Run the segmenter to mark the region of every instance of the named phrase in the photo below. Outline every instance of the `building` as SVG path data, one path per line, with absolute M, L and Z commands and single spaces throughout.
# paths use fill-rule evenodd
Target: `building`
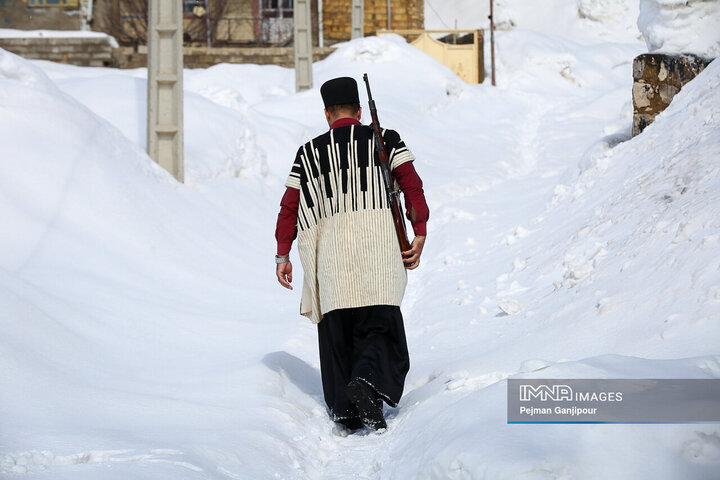
M 208 30 L 210 43 L 214 46 L 241 45 L 252 46 L 286 46 L 291 44 L 293 39 L 293 0 L 184 0 L 184 26 L 186 43 L 208 43 Z M 147 0 L 94 0 L 93 29 L 111 34 L 122 44 L 145 44 Z M 373 35 L 377 30 L 389 27 L 395 29 L 424 28 L 424 2 L 420 0 L 364 0 L 365 20 L 364 25 L 365 35 Z M 323 44 L 330 44 L 350 39 L 351 17 L 351 0 L 316 0 L 311 2 L 312 29 L 314 46 L 319 44 L 320 21 L 323 28 Z
M 366 36 L 375 34 L 379 29 L 424 29 L 424 0 L 364 0 L 364 32 Z M 324 39 L 330 43 L 349 40 L 351 27 L 350 14 L 351 0 L 322 0 Z
M 80 30 L 82 26 L 82 18 L 80 14 L 81 9 L 80 0 L 0 0 L 0 28 L 9 28 L 23 30 L 37 30 L 41 29 L 58 30 Z
M 83 65 L 110 65 L 125 68 L 145 66 L 146 58 L 148 0 L 0 0 L 0 27 L 28 30 L 81 30 L 84 24 L 94 31 L 107 33 L 116 39 L 121 48 L 111 47 L 110 42 L 84 38 L 80 39 L 37 38 L 30 40 L 8 39 L 1 42 L 4 48 L 29 58 L 37 58 Z M 221 62 L 274 64 L 288 66 L 294 65 L 293 49 L 294 17 L 293 0 L 183 0 L 183 31 L 185 64 L 191 68 L 203 68 Z M 313 54 L 316 61 L 328 55 L 332 44 L 351 39 L 351 0 L 311 0 Z M 380 29 L 389 27 L 393 29 L 417 29 L 423 27 L 424 19 L 423 10 L 424 2 L 419 0 L 364 0 L 364 35 L 373 35 Z M 92 42 L 92 47 L 84 48 Z

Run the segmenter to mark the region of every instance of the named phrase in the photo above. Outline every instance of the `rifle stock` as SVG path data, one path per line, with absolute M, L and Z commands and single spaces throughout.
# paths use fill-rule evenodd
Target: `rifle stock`
M 372 122 L 371 127 L 374 139 L 377 157 L 380 164 L 385 184 L 392 215 L 394 225 L 401 252 L 410 250 L 411 246 L 407 236 L 406 229 L 399 196 L 399 192 L 394 189 L 394 179 L 389 167 L 389 160 L 377 114 L 375 103 L 372 97 L 368 77 L 365 73 L 363 78 L 366 85 Z

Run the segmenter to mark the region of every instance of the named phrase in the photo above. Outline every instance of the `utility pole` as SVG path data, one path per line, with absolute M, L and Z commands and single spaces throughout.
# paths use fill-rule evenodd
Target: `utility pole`
M 317 0 L 318 16 L 318 44 L 319 48 L 324 48 L 324 36 L 323 13 L 323 4 L 322 0 Z
M 180 182 L 184 182 L 183 141 L 183 93 L 182 2 L 175 0 L 149 0 L 148 25 L 148 63 L 147 148 L 149 156 L 169 172 Z
M 206 13 L 205 12 L 206 34 L 206 44 L 207 48 L 211 48 L 211 28 L 210 11 L 209 0 L 204 0 L 204 6 Z
M 491 81 L 493 86 L 496 86 L 495 71 L 495 60 L 494 37 L 494 23 L 493 0 L 490 0 L 490 13 L 489 17 L 490 22 L 491 44 Z
M 313 57 L 312 54 L 312 36 L 310 6 L 310 0 L 294 0 L 294 42 L 296 85 L 296 92 L 311 89 L 313 85 L 312 70 Z
M 364 15 L 363 0 L 352 0 L 351 25 L 351 39 L 362 38 L 364 35 Z

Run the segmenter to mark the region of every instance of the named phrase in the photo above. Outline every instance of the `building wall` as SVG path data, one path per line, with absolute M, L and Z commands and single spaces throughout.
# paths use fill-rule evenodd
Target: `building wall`
M 184 54 L 184 68 L 206 68 L 221 63 L 247 63 L 268 65 L 269 64 L 292 68 L 294 64 L 294 49 L 290 47 L 252 47 L 248 48 L 228 47 L 215 47 L 210 49 L 200 46 L 187 46 L 183 48 Z M 147 46 L 138 47 L 121 47 L 113 50 L 113 66 L 120 68 L 139 68 L 147 65 Z M 313 61 L 322 60 L 336 49 L 329 47 L 322 48 L 314 47 L 313 52 Z
M 78 30 L 82 26 L 78 7 L 54 7 L 40 8 L 27 6 L 28 0 L 0 0 L 0 28 Z M 111 34 L 120 42 L 127 45 L 146 44 L 145 19 L 138 18 L 147 14 L 132 7 L 143 2 L 123 0 L 95 0 L 91 29 Z M 215 39 L 218 44 L 251 44 L 262 43 L 262 39 L 258 38 L 258 0 L 226 0 L 227 4 L 217 27 Z M 350 0 L 323 0 L 324 39 L 328 44 L 348 40 L 350 36 Z M 391 0 L 391 29 L 424 28 L 424 2 L 420 0 Z M 387 0 L 364 0 L 365 18 L 364 29 L 366 35 L 374 35 L 378 29 L 387 28 Z M 185 18 L 185 31 L 193 32 L 185 42 L 204 43 L 204 20 L 197 18 Z M 318 1 L 314 0 L 311 4 L 313 23 L 313 45 L 318 46 Z M 73 4 L 78 0 L 59 0 Z
M 228 0 L 222 16 L 217 25 L 216 34 L 215 39 L 220 42 L 241 43 L 253 42 L 255 39 L 255 17 L 253 2 L 245 0 Z
M 28 0 L 0 0 L 0 28 L 7 28 L 25 30 L 45 29 L 52 30 L 79 30 L 81 26 L 81 18 L 77 0 L 64 2 L 69 6 L 34 7 L 28 6 Z
M 324 38 L 330 43 L 349 40 L 351 31 L 351 0 L 323 0 L 323 16 Z M 420 0 L 391 0 L 390 4 L 391 10 L 390 15 L 391 29 L 424 29 L 424 2 Z M 366 36 L 373 35 L 380 29 L 387 28 L 388 24 L 387 0 L 364 0 L 364 32 Z
M 145 44 L 145 19 L 136 18 L 146 14 L 137 9 L 137 5 L 143 3 L 139 0 L 95 0 L 94 11 L 93 30 L 105 32 L 115 37 L 121 44 L 130 45 Z M 232 44 L 262 44 L 264 40 L 260 32 L 262 28 L 258 10 L 259 0 L 224 0 L 225 6 L 218 20 L 213 40 L 215 45 Z M 191 16 L 186 16 L 183 21 L 185 33 L 184 38 L 186 44 L 204 44 L 206 40 L 205 27 L 205 19 Z M 317 45 L 317 1 L 312 1 L 312 8 L 314 45 Z M 211 11 L 216 0 L 210 0 Z M 291 43 L 291 37 L 284 43 Z
M 143 39 L 146 33 L 144 28 L 137 28 L 140 23 L 144 24 L 146 20 L 124 18 L 127 16 L 146 16 L 148 12 L 137 11 L 129 7 L 125 0 L 94 0 L 93 9 L 93 17 L 91 25 L 92 30 L 106 33 L 112 36 L 120 43 L 128 43 L 133 44 L 137 42 L 136 38 L 141 30 Z
M 108 37 L 100 38 L 0 38 L 0 48 L 7 50 L 28 59 L 40 59 L 82 66 L 113 66 L 113 48 Z

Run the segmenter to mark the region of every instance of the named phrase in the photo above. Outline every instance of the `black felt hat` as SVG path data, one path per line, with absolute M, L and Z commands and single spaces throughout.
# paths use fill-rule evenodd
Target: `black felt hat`
M 340 77 L 329 80 L 321 86 L 320 91 L 326 108 L 333 105 L 342 105 L 359 103 L 359 97 L 357 84 L 356 80 L 350 77 Z

